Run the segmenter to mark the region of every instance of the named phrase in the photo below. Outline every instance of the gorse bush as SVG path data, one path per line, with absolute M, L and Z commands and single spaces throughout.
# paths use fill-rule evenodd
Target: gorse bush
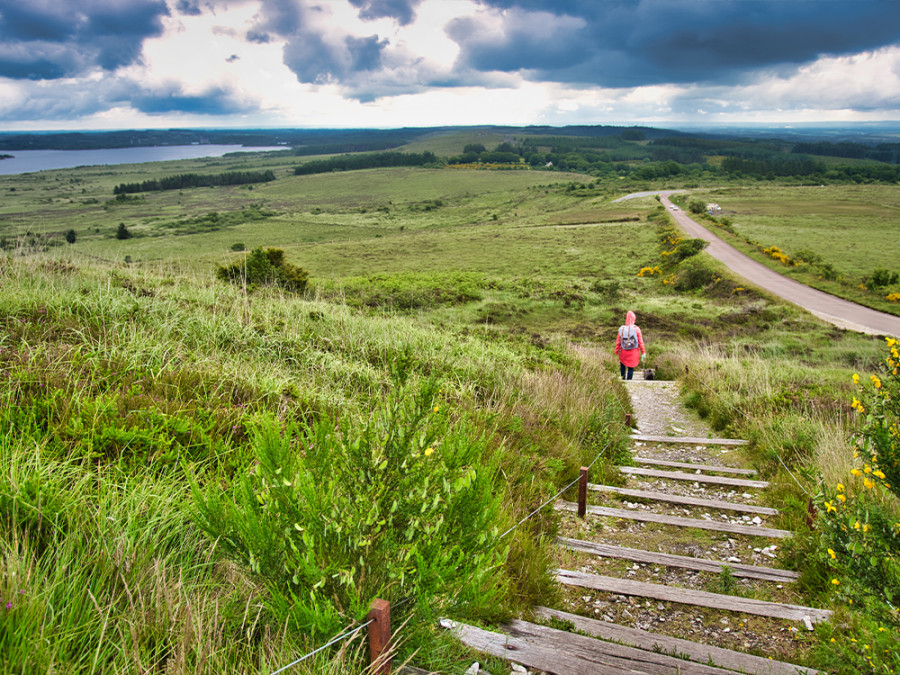
M 248 568 L 266 586 L 273 611 L 297 629 L 326 635 L 363 616 L 376 596 L 392 601 L 415 596 L 419 613 L 465 605 L 494 615 L 502 606 L 507 587 L 499 570 L 508 552 L 497 537 L 502 523 L 502 492 L 495 483 L 497 466 L 484 460 L 488 439 L 469 428 L 465 421 L 453 422 L 436 401 L 439 395 L 435 382 L 426 382 L 417 389 L 399 388 L 376 414 L 358 427 L 348 420 L 324 419 L 310 427 L 280 426 L 272 419 L 261 419 L 254 432 L 258 466 L 223 493 L 218 485 L 194 486 L 198 522 L 232 558 Z
M 869 620 L 863 645 L 859 640 L 833 640 L 839 659 L 861 669 L 867 666 L 873 672 L 893 672 L 900 664 L 900 652 L 897 648 L 896 636 L 900 623 L 897 607 L 900 602 L 900 513 L 888 494 L 900 497 L 900 379 L 898 372 L 900 357 L 895 339 L 887 339 L 889 352 L 883 377 L 871 375 L 871 387 L 860 388 L 860 398 L 853 397 L 852 407 L 865 419 L 856 439 L 856 458 L 861 464 L 852 468 L 844 483 L 823 486 L 822 496 L 818 500 L 822 515 L 818 520 L 816 548 L 810 571 L 837 601 L 864 610 Z
M 308 282 L 308 272 L 302 268 L 288 263 L 284 258 L 284 251 L 280 249 L 269 248 L 264 250 L 260 247 L 254 249 L 245 257 L 244 262 L 218 267 L 216 274 L 218 279 L 251 286 L 265 285 L 278 286 L 287 290 L 297 292 L 302 292 L 306 289 Z
M 868 488 L 876 479 L 900 499 L 900 424 L 900 356 L 897 340 L 888 337 L 887 342 L 889 353 L 885 360 L 886 367 L 882 378 L 875 374 L 870 377 L 872 388 L 861 392 L 862 400 L 854 398 L 853 406 L 861 415 L 865 415 L 865 423 L 857 439 L 857 450 L 865 462 L 863 478 Z

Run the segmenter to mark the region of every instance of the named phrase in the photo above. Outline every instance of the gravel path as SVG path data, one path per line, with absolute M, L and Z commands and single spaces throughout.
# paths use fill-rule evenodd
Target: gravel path
M 758 654 L 796 663 L 803 658 L 805 627 L 794 622 L 575 588 L 565 588 L 563 609 L 611 622 L 730 649 Z M 574 539 L 713 560 L 769 567 L 783 567 L 778 561 L 782 541 L 762 537 L 722 533 L 596 516 L 581 520 L 573 514 L 564 514 L 560 534 Z M 601 575 L 802 605 L 793 584 L 783 584 L 697 572 L 663 565 L 638 563 L 559 549 L 558 567 Z M 631 380 L 627 385 L 639 433 L 658 436 L 714 437 L 712 430 L 679 402 L 680 387 L 677 382 Z M 601 492 L 590 492 L 589 504 L 739 524 L 774 527 L 773 517 L 749 515 L 704 507 L 688 507 Z M 710 465 L 748 468 L 739 448 L 697 444 L 633 442 L 634 456 Z M 695 482 L 632 476 L 625 482 L 628 488 L 726 501 L 738 504 L 762 504 L 761 490 L 708 485 Z

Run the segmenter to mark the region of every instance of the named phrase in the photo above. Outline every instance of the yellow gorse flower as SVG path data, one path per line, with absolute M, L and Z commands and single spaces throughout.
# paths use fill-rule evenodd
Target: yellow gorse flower
M 872 375 L 870 378 L 871 382 L 872 382 L 876 389 L 882 387 L 882 383 L 880 379 L 877 375 Z
M 827 550 L 829 555 L 832 559 L 836 559 L 836 555 L 832 548 L 828 548 Z
M 841 494 L 839 494 L 835 497 L 842 503 L 846 503 L 846 499 L 845 495 Z

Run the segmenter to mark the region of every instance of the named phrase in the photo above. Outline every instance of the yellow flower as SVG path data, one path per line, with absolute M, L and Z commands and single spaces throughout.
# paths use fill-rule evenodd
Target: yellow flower
M 851 469 L 850 473 L 855 476 L 860 476 L 863 474 L 862 473 L 858 468 L 855 468 Z
M 864 467 L 863 471 L 867 474 L 871 473 L 872 469 L 871 468 L 868 464 L 865 464 Z
M 854 373 L 852 377 L 854 383 L 857 384 L 859 383 L 859 375 L 855 373 Z
M 873 475 L 881 479 L 885 479 L 886 475 L 880 470 L 874 470 Z
M 828 548 L 827 551 L 831 559 L 836 559 L 836 555 L 832 548 Z
M 433 412 L 437 413 L 439 410 L 439 406 L 435 406 L 433 410 Z
M 832 579 L 831 583 L 836 586 L 840 584 L 840 582 L 839 580 L 835 578 L 836 579 Z
M 845 503 L 846 502 L 846 498 L 843 494 L 838 494 L 836 497 L 841 503 Z
M 886 340 L 888 347 L 893 347 L 896 343 L 897 345 L 897 341 L 893 338 L 888 337 Z
M 854 528 L 855 530 L 859 530 L 860 529 L 860 525 L 859 521 L 856 521 L 854 524 Z
M 826 508 L 826 513 L 838 510 L 833 506 L 832 502 L 827 501 L 823 503 Z
M 838 483 L 836 487 L 838 489 L 836 490 L 842 491 L 846 488 L 845 487 L 842 483 Z
M 876 483 L 872 481 L 867 478 L 864 479 L 864 484 L 867 489 L 871 489 L 875 487 Z
M 864 533 L 868 532 L 870 528 L 869 524 L 863 524 L 862 529 L 862 530 Z
M 430 447 L 424 451 L 424 454 L 426 457 L 429 456 L 434 453 L 434 449 Z

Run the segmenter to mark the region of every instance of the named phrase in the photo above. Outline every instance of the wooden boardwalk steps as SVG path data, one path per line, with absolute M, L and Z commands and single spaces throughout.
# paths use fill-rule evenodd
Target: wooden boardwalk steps
M 632 434 L 631 439 L 637 441 L 680 444 L 686 444 L 726 446 L 738 446 L 748 444 L 748 441 L 739 439 L 711 438 L 687 437 L 678 437 L 662 436 L 642 434 Z
M 734 524 L 727 522 L 671 516 L 644 511 L 587 505 L 586 509 L 588 514 L 600 516 L 612 517 L 682 527 L 686 527 L 751 536 L 775 538 L 789 538 L 794 534 L 789 531 L 750 525 Z M 575 502 L 560 501 L 554 506 L 558 510 L 565 510 L 577 513 L 578 506 Z
M 466 645 L 481 652 L 515 662 L 527 667 L 564 675 L 735 675 L 730 671 L 688 661 L 671 656 L 617 644 L 522 621 L 514 621 L 505 628 L 510 634 L 496 633 L 462 623 L 441 621 L 441 625 L 448 625 L 458 639 Z
M 589 574 L 570 570 L 556 570 L 556 579 L 562 583 L 605 592 L 649 598 L 666 601 L 745 613 L 768 617 L 799 621 L 807 618 L 813 623 L 826 620 L 832 615 L 832 611 L 813 608 L 712 593 L 705 591 L 674 587 Z
M 718 500 L 704 499 L 651 491 L 622 488 L 598 484 L 588 483 L 588 490 L 607 492 L 637 498 L 713 509 L 734 511 L 767 515 L 778 515 L 778 510 L 771 508 L 753 505 L 740 504 Z
M 708 576 L 655 574 L 661 579 L 677 576 L 686 587 L 674 586 L 563 569 L 553 571 L 557 582 L 572 588 L 565 593 L 573 606 L 583 606 L 574 598 L 585 593 L 577 588 L 671 603 L 653 610 L 651 602 L 641 602 L 638 619 L 616 602 L 605 603 L 608 622 L 544 607 L 535 608 L 535 616 L 544 621 L 557 621 L 551 626 L 515 620 L 493 632 L 464 624 L 451 625 L 458 639 L 476 650 L 555 675 L 622 675 L 646 673 L 670 675 L 733 675 L 737 672 L 762 675 L 817 675 L 817 670 L 683 639 L 698 634 L 693 622 L 702 606 L 726 624 L 731 611 L 770 619 L 751 621 L 744 647 L 766 645 L 790 654 L 798 641 L 787 631 L 783 621 L 799 621 L 808 629 L 832 616 L 829 610 L 705 591 Z M 770 482 L 750 479 L 757 473 L 751 469 L 723 466 L 717 446 L 742 446 L 749 442 L 739 439 L 662 436 L 634 433 L 631 441 L 649 443 L 639 449 L 633 465 L 616 467 L 623 475 L 637 479 L 660 479 L 651 490 L 588 483 L 583 474 L 579 498 L 587 515 L 666 525 L 660 535 L 670 534 L 669 525 L 745 536 L 785 539 L 794 533 L 762 526 L 762 519 L 738 514 L 779 515 L 778 509 L 671 492 L 704 492 L 664 481 L 681 481 L 719 487 L 718 493 L 768 488 Z M 557 545 L 587 555 L 718 575 L 728 570 L 732 576 L 764 583 L 789 584 L 800 578 L 797 572 L 758 565 L 718 561 L 723 549 L 697 531 L 678 534 L 679 539 L 698 540 L 694 551 L 700 558 L 558 536 Z M 676 383 L 655 381 L 637 384 L 631 393 L 639 415 L 647 414 L 651 429 L 681 431 L 670 423 L 677 420 Z M 584 484 L 588 489 L 656 504 L 627 504 L 628 508 L 585 504 Z M 631 622 L 646 626 L 666 619 L 666 629 L 684 637 L 670 637 L 631 627 Z M 765 564 L 766 549 L 745 550 L 728 545 L 743 560 Z M 721 634 L 704 628 L 703 634 L 723 645 L 737 646 L 727 627 Z M 666 504 L 701 510 L 698 518 L 669 515 Z M 689 454 L 697 463 L 671 460 L 684 458 L 682 449 L 662 448 L 653 444 L 694 445 Z M 556 510 L 578 513 L 578 504 L 554 498 Z M 673 415 L 657 421 L 660 401 L 672 409 Z M 684 429 L 702 429 L 702 425 L 690 423 Z M 593 559 L 591 565 L 602 566 L 609 562 Z M 608 569 L 620 570 L 624 564 L 615 562 Z M 577 526 L 587 537 L 592 528 Z M 773 598 L 786 597 L 773 589 Z
M 569 549 L 600 556 L 631 560 L 636 562 L 682 568 L 719 574 L 726 565 L 735 577 L 751 578 L 780 583 L 794 582 L 800 575 L 796 572 L 786 570 L 710 560 L 622 547 L 561 537 L 557 537 L 557 543 Z
M 635 457 L 634 461 L 641 464 L 646 464 L 656 466 L 661 466 L 673 468 L 682 468 L 692 470 L 698 470 L 739 475 L 755 475 L 757 472 L 751 469 L 744 469 L 722 466 L 698 464 L 682 462 L 665 461 L 642 457 Z
M 578 630 L 604 640 L 610 640 L 641 649 L 662 653 L 678 655 L 700 663 L 712 663 L 721 668 L 761 675 L 815 675 L 820 671 L 800 667 L 792 664 L 712 646 L 708 646 L 687 640 L 652 633 L 642 630 L 605 622 L 545 607 L 537 607 L 535 613 L 537 617 L 544 620 L 555 619 L 569 622 Z
M 639 467 L 619 466 L 619 470 L 624 474 L 695 482 L 746 488 L 766 488 L 771 484 L 764 481 L 758 481 L 700 474 L 687 473 L 678 471 L 667 471 L 648 469 Z

